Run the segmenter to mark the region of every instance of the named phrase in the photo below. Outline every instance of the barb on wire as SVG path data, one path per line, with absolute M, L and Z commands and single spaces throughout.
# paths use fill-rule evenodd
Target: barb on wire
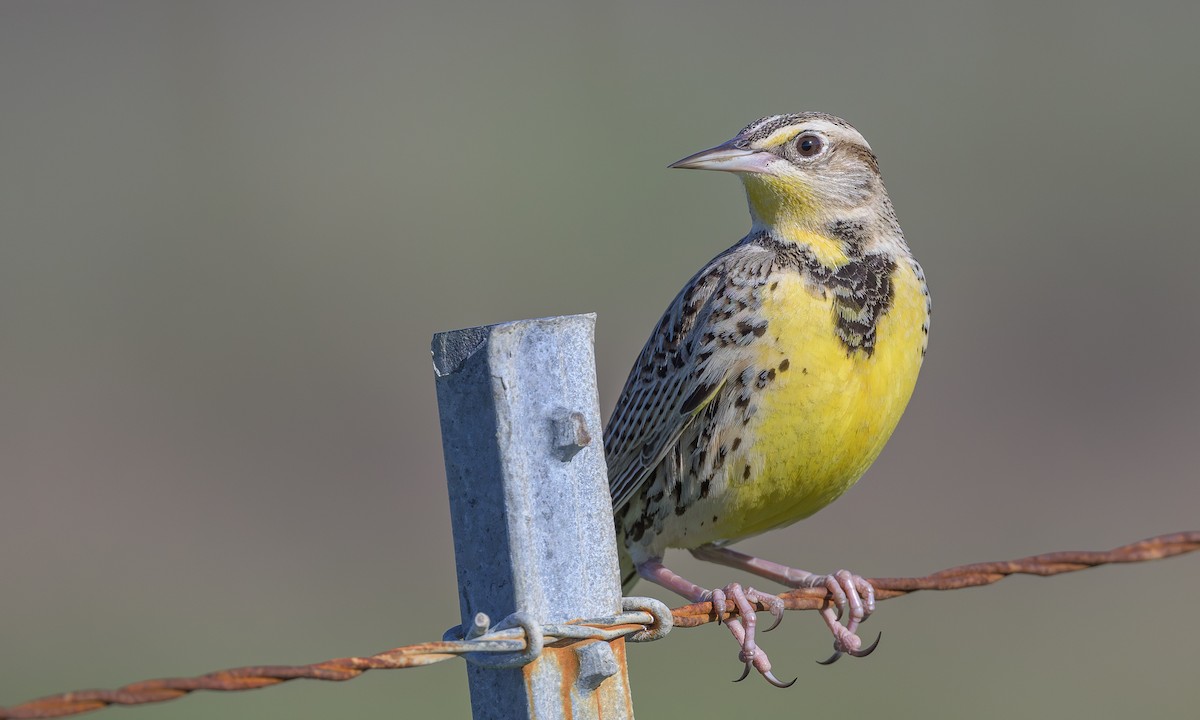
M 527 630 L 537 627 L 519 612 L 492 628 L 486 616 L 477 617 L 473 628 L 452 628 L 442 641 L 405 646 L 367 657 L 347 657 L 301 666 L 252 666 L 219 671 L 192 678 L 174 678 L 142 681 L 114 690 L 85 690 L 50 696 L 0 710 L 0 720 L 60 717 L 99 709 L 112 705 L 135 705 L 175 699 L 196 690 L 236 691 L 265 687 L 300 678 L 334 681 L 350 680 L 369 670 L 424 666 L 463 656 L 470 662 L 495 666 L 517 661 L 531 662 L 536 656 L 535 648 L 551 643 L 591 640 L 611 641 L 623 637 L 632 642 L 653 641 L 665 636 L 674 627 L 694 627 L 715 621 L 718 616 L 710 603 L 696 603 L 671 610 L 651 598 L 624 598 L 621 615 L 540 626 L 540 636 L 527 637 Z M 921 590 L 950 590 L 991 584 L 1014 574 L 1048 576 L 1077 571 L 1105 564 L 1140 562 L 1165 558 L 1200 550 L 1200 530 L 1154 537 L 1103 552 L 1056 552 L 1008 561 L 978 563 L 946 569 L 923 577 L 870 579 L 878 600 L 890 599 Z M 832 601 L 824 589 L 793 590 L 780 595 L 789 610 L 821 609 Z M 736 613 L 731 603 L 720 614 L 723 619 Z

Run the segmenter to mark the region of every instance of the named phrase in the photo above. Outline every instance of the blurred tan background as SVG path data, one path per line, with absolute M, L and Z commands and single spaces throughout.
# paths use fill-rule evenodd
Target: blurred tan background
M 667 163 L 725 139 L 758 115 L 817 108 L 849 118 L 873 142 L 910 243 L 927 270 L 935 304 L 931 348 L 915 397 L 891 444 L 860 485 L 818 517 L 742 546 L 811 569 L 894 576 L 1057 549 L 1098 549 L 1198 524 L 1200 418 L 1197 195 L 1200 11 L 1194 3 L 677 3 L 4 2 L 0 13 L 0 705 L 64 690 L 260 663 L 301 663 L 432 639 L 457 621 L 456 590 L 428 342 L 435 331 L 526 317 L 596 311 L 602 411 L 607 415 L 641 342 L 681 283 L 749 226 L 739 185 L 731 176 L 667 171 Z M 801 676 L 791 691 L 728 682 L 741 671 L 725 629 L 695 629 L 629 652 L 639 717 L 795 716 L 1175 718 L 1195 712 L 1199 557 L 887 602 L 866 628 L 885 632 L 875 656 L 818 668 L 831 646 L 816 616 L 795 614 L 764 640 L 781 677 Z M 107 710 L 104 718 L 466 717 L 465 670 L 451 664 L 368 676 L 344 685 L 302 683 L 241 695 L 202 695 L 147 710 Z M 675 556 L 697 580 L 714 585 L 731 577 Z

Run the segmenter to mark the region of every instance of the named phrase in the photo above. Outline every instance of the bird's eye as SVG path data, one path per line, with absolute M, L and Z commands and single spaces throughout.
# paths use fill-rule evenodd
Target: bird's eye
M 805 157 L 812 157 L 818 154 L 824 148 L 824 142 L 819 136 L 811 134 L 803 134 L 795 141 L 795 146 L 800 156 Z

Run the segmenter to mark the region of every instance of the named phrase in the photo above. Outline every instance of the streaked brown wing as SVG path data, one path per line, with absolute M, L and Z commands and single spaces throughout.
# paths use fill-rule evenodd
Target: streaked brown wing
M 748 361 L 744 346 L 731 341 L 731 326 L 736 325 L 735 310 L 747 308 L 749 288 L 738 277 L 749 263 L 760 270 L 766 251 L 753 245 L 739 244 L 716 257 L 691 280 L 671 303 L 648 340 L 629 375 L 604 434 L 613 507 L 618 510 L 630 500 L 703 409 L 714 399 L 725 382 Z

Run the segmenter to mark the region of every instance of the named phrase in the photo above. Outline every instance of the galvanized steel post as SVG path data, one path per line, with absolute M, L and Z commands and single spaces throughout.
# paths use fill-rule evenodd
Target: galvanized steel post
M 613 615 L 621 611 L 621 590 L 598 406 L 593 351 L 595 314 L 520 321 L 436 334 L 433 340 L 433 356 L 452 519 L 463 628 L 478 627 L 477 615 L 484 612 L 495 622 L 519 610 L 539 624 Z M 519 718 L 633 718 L 622 638 L 612 642 L 588 641 L 561 648 L 545 647 L 537 659 L 521 667 L 488 667 L 485 659 L 467 664 L 474 720 L 513 720 Z

